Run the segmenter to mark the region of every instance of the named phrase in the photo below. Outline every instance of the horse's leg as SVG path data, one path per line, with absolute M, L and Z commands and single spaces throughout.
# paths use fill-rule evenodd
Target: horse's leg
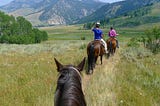
M 108 47 L 107 59 L 108 58 L 109 59 L 111 51 L 110 47 Z
M 96 56 L 95 59 L 95 65 L 97 62 L 98 56 Z
M 114 49 L 112 47 L 111 52 L 113 56 L 114 54 Z
M 109 59 L 110 53 L 110 51 L 108 51 L 107 56 L 108 60 Z
M 116 50 L 116 49 L 115 47 L 114 50 L 114 54 Z
M 88 75 L 91 68 L 91 62 L 89 54 L 88 56 L 88 68 L 87 73 Z
M 101 65 L 102 65 L 102 61 L 103 55 L 100 56 Z

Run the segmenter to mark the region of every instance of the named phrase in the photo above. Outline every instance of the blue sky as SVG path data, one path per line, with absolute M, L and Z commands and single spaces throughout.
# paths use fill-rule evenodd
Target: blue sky
M 0 0 L 0 6 L 4 5 L 14 0 Z M 121 0 L 99 0 L 101 1 L 110 3 L 118 1 L 123 1 Z
M 101 1 L 109 3 L 111 3 L 119 1 L 124 1 L 122 0 L 99 0 Z
M 0 0 L 0 6 L 4 5 L 14 0 Z

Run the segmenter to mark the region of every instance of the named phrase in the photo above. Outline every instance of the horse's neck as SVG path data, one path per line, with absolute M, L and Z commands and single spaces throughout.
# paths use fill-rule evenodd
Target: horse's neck
M 81 90 L 82 89 L 81 80 L 80 79 L 70 78 L 66 83 L 64 86 L 65 90 L 65 92 L 69 91 L 70 89 L 74 90 L 78 89 Z
M 65 86 L 61 86 L 61 88 L 57 89 L 56 94 L 55 94 L 57 97 L 57 99 L 55 99 L 55 102 L 58 102 L 57 105 L 58 106 L 58 104 L 63 104 L 61 105 L 65 104 L 67 106 L 68 106 L 67 104 L 70 103 L 71 100 L 74 105 L 75 102 L 76 104 L 78 100 L 80 105 L 82 101 L 83 104 L 85 104 L 84 94 L 83 96 L 83 94 L 81 85 L 80 85 L 75 82 L 70 82 L 72 83 L 66 82 L 67 83 L 63 85 Z M 78 83 L 80 83 L 79 81 Z
M 60 105 L 64 106 L 63 105 L 69 106 L 66 104 L 73 102 L 73 104 L 77 103 L 81 105 L 77 105 L 80 106 L 84 106 L 82 105 L 81 104 L 85 104 L 85 101 L 84 96 L 82 91 L 81 78 L 80 74 L 77 69 L 73 68 L 70 67 L 69 73 L 65 74 L 62 74 L 63 77 L 62 78 L 60 77 L 58 81 L 57 87 L 55 95 L 55 106 L 62 106 Z M 71 106 L 75 106 L 75 105 L 68 105 Z M 75 71 L 72 71 L 73 70 Z

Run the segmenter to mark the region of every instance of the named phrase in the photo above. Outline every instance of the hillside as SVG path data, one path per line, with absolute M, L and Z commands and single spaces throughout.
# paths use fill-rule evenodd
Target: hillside
M 160 7 L 160 3 L 158 3 L 148 6 L 146 6 L 136 10 L 129 12 L 119 16 L 119 17 L 114 18 L 110 19 L 108 24 L 115 26 L 122 27 L 131 27 L 141 25 L 143 24 L 154 23 L 160 22 L 160 15 L 159 17 L 160 11 L 159 12 Z
M 45 24 L 49 25 L 66 24 L 70 24 L 75 22 L 85 16 L 89 15 L 95 11 L 103 5 L 105 4 L 96 0 L 14 0 L 14 1 L 4 6 L 0 7 L 0 10 L 4 11 L 12 15 L 19 16 L 23 16 L 32 22 L 33 25 L 40 25 Z
M 110 4 L 107 4 L 103 6 L 90 15 L 85 17 L 81 19 L 78 23 L 84 23 L 89 22 L 102 20 L 107 18 L 108 19 L 116 17 L 129 12 L 136 10 L 145 6 L 154 4 L 155 3 L 160 2 L 160 0 L 125 0 L 127 1 L 122 1 Z

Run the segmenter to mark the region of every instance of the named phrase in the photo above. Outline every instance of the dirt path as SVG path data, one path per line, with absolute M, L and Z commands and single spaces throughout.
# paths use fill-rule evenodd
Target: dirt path
M 109 105 L 114 106 L 116 105 L 116 97 L 114 92 L 112 91 L 114 87 L 115 75 L 116 67 L 115 67 L 118 62 L 120 61 L 119 50 L 117 50 L 115 55 L 108 59 L 104 58 L 103 59 L 103 65 L 99 65 L 100 61 L 98 59 L 98 64 L 95 69 L 93 75 L 84 75 L 83 78 L 83 87 L 85 95 L 87 100 L 86 100 L 88 105 L 91 106 L 111 106 Z M 97 96 L 95 97 L 91 98 L 93 97 L 91 96 Z M 100 74 L 102 75 L 99 75 Z

